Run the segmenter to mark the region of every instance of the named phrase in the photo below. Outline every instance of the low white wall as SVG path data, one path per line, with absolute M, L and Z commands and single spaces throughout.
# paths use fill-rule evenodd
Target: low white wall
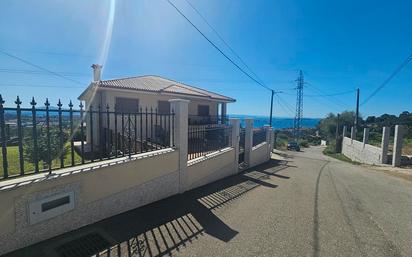
M 342 154 L 354 161 L 367 164 L 382 164 L 382 152 L 381 148 L 367 144 L 363 144 L 363 142 L 357 141 L 344 136 L 342 146 Z
M 252 148 L 251 154 L 249 167 L 253 167 L 257 165 L 261 164 L 268 161 L 270 158 L 269 145 L 265 142 L 262 143 Z
M 188 190 L 204 185 L 228 176 L 235 174 L 237 170 L 235 165 L 237 165 L 235 156 L 235 152 L 234 148 L 226 148 L 216 152 L 212 153 L 208 155 L 192 160 L 188 162 Z
M 2 210 L 0 214 L 0 255 L 58 235 L 135 208 L 170 196 L 178 193 L 179 178 L 178 163 L 178 151 L 169 149 L 132 156 L 131 160 L 123 158 L 95 163 L 57 171 L 55 176 L 46 178 L 44 174 L 40 174 L 2 182 L 0 192 L 0 205 Z M 30 225 L 29 221 L 28 204 L 46 197 L 69 192 L 74 192 L 74 209 L 58 216 Z M 12 182 L 21 182 L 18 184 L 5 185 Z

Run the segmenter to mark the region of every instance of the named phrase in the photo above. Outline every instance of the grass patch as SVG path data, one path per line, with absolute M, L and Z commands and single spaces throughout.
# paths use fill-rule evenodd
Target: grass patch
M 341 153 L 335 153 L 327 150 L 327 148 L 326 147 L 323 151 L 323 155 L 324 154 L 333 158 L 346 162 L 356 165 L 360 165 L 361 163 L 354 161 L 353 161 Z
M 7 150 L 8 172 L 9 176 L 17 175 L 20 174 L 19 153 L 18 146 L 7 146 Z M 34 164 L 24 160 L 24 169 L 25 173 L 29 174 L 34 172 Z M 64 166 L 68 168 L 71 164 L 71 156 L 70 151 L 66 151 L 66 154 L 64 160 Z M 52 162 L 52 169 L 56 169 L 60 167 L 60 160 L 55 158 Z M 81 156 L 74 152 L 74 158 L 75 164 L 81 164 Z M 3 177 L 4 172 L 3 171 L 3 159 L 0 153 L 0 160 L 1 164 L 0 169 L 0 178 Z M 39 169 L 42 170 L 43 168 L 43 163 L 39 161 Z M 70 143 L 67 143 L 66 147 L 70 148 Z

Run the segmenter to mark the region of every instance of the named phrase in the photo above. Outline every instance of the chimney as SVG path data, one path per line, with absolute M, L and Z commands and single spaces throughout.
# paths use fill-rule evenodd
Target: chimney
M 102 65 L 97 64 L 93 64 L 91 67 L 93 68 L 93 81 L 100 81 L 101 79 L 101 73 Z

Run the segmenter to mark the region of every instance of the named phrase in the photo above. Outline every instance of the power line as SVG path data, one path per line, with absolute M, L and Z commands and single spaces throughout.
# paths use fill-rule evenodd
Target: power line
M 170 0 L 165 0 L 186 20 L 186 21 L 190 23 L 192 27 L 196 29 L 215 49 L 219 52 L 230 62 L 238 69 L 244 74 L 255 82 L 259 85 L 266 89 L 270 91 L 272 91 L 272 89 L 268 87 L 259 81 L 254 78 L 248 73 L 243 69 L 228 56 L 214 43 L 193 23 L 190 20 L 190 19 L 185 16 Z
M 236 56 L 242 64 L 246 67 L 249 72 L 253 74 L 260 83 L 257 84 L 265 84 L 261 78 L 252 70 L 240 56 L 223 38 L 217 31 L 207 20 L 193 4 L 191 4 L 189 0 L 185 0 L 191 7 L 201 18 L 208 26 L 217 36 L 232 53 L 232 54 Z M 279 93 L 284 93 L 282 92 L 276 92 L 272 89 L 264 85 L 265 88 L 270 90 L 272 91 L 272 95 L 275 95 L 286 104 L 287 108 L 292 109 L 285 100 L 279 96 Z M 286 90 L 296 90 L 292 88 L 286 88 L 288 89 L 283 89 Z
M 322 97 L 327 100 L 339 107 L 347 108 L 347 104 L 344 103 L 339 99 L 335 97 L 332 97 L 336 100 L 334 101 L 329 97 L 323 95 L 327 95 L 328 94 L 319 89 L 313 85 L 309 83 L 306 83 L 306 85 L 308 85 L 312 88 L 320 93 L 320 95 L 318 96 Z M 351 91 L 354 92 L 354 91 L 355 90 Z
M 15 69 L 7 69 L 1 68 L 0 71 L 0 73 L 18 74 L 31 75 L 53 75 L 54 77 L 54 74 L 51 74 L 48 72 L 36 70 Z M 72 77 L 83 77 L 90 76 L 90 74 L 81 73 L 69 72 L 57 72 L 57 71 L 55 72 L 60 74 L 60 75 Z
M 294 113 L 293 107 L 287 102 L 277 94 L 274 95 L 278 98 L 278 101 L 286 111 L 293 115 Z
M 325 97 L 336 96 L 349 94 L 354 92 L 356 90 L 349 90 L 351 91 L 346 91 L 337 93 L 325 94 L 309 95 L 303 95 L 306 97 Z
M 294 115 L 293 111 L 286 105 L 283 104 L 285 103 L 281 101 L 284 101 L 280 98 L 278 97 L 276 98 L 279 105 L 284 111 L 288 113 L 292 116 Z M 276 94 L 275 96 L 277 96 Z
M 260 79 L 258 75 L 252 71 L 250 67 L 247 65 L 245 63 L 236 52 L 232 51 L 250 71 L 253 75 L 257 77 L 257 80 L 253 77 L 243 69 L 227 55 L 215 44 L 192 22 L 190 20 L 187 16 L 184 15 L 182 11 L 173 4 L 170 0 L 166 0 L 186 21 L 190 23 L 190 25 L 198 31 L 213 47 L 219 52 L 238 69 L 244 74 L 256 83 L 262 87 L 272 92 L 274 92 L 274 90 L 263 83 L 262 79 Z M 284 102 L 288 109 L 292 110 L 293 109 L 289 107 L 287 102 L 285 101 L 276 93 L 277 98 Z M 213 29 L 213 28 L 200 13 L 201 12 L 196 11 L 214 31 L 218 34 L 216 30 Z M 221 36 L 219 34 L 219 38 L 229 47 L 228 48 L 233 50 Z M 189 3 L 192 7 L 192 8 L 197 9 L 194 6 Z M 293 111 L 290 112 L 293 113 Z
M 394 70 L 386 80 L 371 93 L 361 104 L 362 105 L 366 104 L 370 99 L 374 97 L 377 93 L 389 83 L 400 71 L 412 61 L 412 54 L 411 54 Z
M 216 30 L 207 20 L 193 4 L 191 4 L 189 0 L 185 0 L 191 7 L 202 19 L 208 26 L 226 46 L 240 61 L 248 70 L 251 74 L 252 73 L 262 84 L 263 82 L 259 77 L 243 60 L 236 52 L 223 38 Z
M 27 87 L 44 88 L 80 88 L 85 88 L 82 86 L 57 86 L 53 85 L 39 84 L 23 84 L 5 83 L 0 83 L 0 86 L 5 87 Z
M 20 61 L 26 64 L 54 75 L 56 76 L 64 79 L 77 84 L 83 85 L 85 84 L 78 81 L 72 79 L 62 75 L 56 72 L 50 70 L 28 61 L 15 55 L 9 53 L 2 50 L 0 50 L 0 54 L 1 53 L 9 57 Z
M 305 97 L 325 97 L 336 96 L 349 94 L 355 92 L 355 90 L 351 90 L 349 91 L 340 92 L 336 93 L 322 94 L 304 94 Z M 291 95 L 295 96 L 297 94 L 289 93 L 283 93 L 287 95 Z M 297 89 L 292 89 L 295 90 Z

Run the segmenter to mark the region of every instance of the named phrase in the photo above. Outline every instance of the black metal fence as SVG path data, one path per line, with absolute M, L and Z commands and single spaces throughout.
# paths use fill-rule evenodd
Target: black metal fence
M 155 110 L 145 108 L 133 113 L 120 112 L 107 106 L 105 108 L 89 106 L 86 110 L 81 102 L 78 109 L 74 109 L 71 100 L 65 109 L 59 99 L 56 107 L 52 107 L 47 98 L 43 108 L 39 108 L 33 97 L 30 103 L 31 108 L 21 108 L 22 103 L 19 98 L 15 101 L 16 107 L 4 107 L 4 101 L 0 94 L 0 137 L 2 152 L 0 159 L 2 164 L 0 168 L 0 179 L 42 172 L 50 172 L 57 169 L 102 160 L 132 155 L 138 153 L 147 152 L 174 146 L 174 113 L 160 114 Z
M 188 161 L 205 155 L 212 152 L 231 146 L 231 137 L 232 127 L 229 125 L 222 124 L 218 125 L 194 126 L 189 126 L 188 131 Z
M 245 162 L 245 138 L 246 132 L 245 128 L 240 127 L 239 136 L 239 158 L 238 163 L 240 164 Z
M 259 145 L 260 144 L 266 141 L 266 130 L 264 128 L 260 128 L 258 129 L 254 129 L 253 132 L 253 146 Z

